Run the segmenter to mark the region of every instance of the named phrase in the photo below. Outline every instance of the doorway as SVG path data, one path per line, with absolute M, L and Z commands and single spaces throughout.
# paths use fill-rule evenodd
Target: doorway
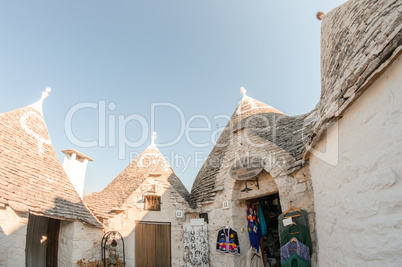
M 137 221 L 135 229 L 135 267 L 171 267 L 171 227 L 170 223 L 149 222 L 141 221 Z
M 280 202 L 279 193 L 275 193 L 270 195 L 250 200 L 251 203 L 257 203 L 261 206 L 262 214 L 258 214 L 260 218 L 263 216 L 267 227 L 267 234 L 261 238 L 260 243 L 261 248 L 263 248 L 262 253 L 263 251 L 264 265 L 266 267 L 280 267 L 280 245 L 278 227 L 278 218 L 282 212 Z
M 30 214 L 28 220 L 27 234 L 26 241 L 26 267 L 36 267 L 40 266 L 53 267 L 57 267 L 58 261 L 58 243 L 60 224 L 60 220 L 39 216 L 37 216 Z

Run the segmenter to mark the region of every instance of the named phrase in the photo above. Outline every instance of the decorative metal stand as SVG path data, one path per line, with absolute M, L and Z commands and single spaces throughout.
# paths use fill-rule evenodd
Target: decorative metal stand
M 121 234 L 117 231 L 109 231 L 103 236 L 101 244 L 101 254 L 102 258 L 103 266 L 106 266 L 106 252 L 107 248 L 109 251 L 109 255 L 110 263 L 114 265 L 116 264 L 119 259 L 120 254 L 118 252 L 118 248 L 119 250 L 120 246 L 119 242 L 121 241 L 121 245 L 123 256 L 123 263 L 125 266 L 125 253 L 124 240 Z

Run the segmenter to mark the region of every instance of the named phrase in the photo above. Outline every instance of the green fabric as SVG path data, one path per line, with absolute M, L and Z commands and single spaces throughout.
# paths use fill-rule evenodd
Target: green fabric
M 299 225 L 303 225 L 309 228 L 309 224 L 308 215 L 307 211 L 306 211 L 302 209 L 300 212 L 296 211 L 291 211 L 286 214 L 287 215 L 281 214 L 278 218 L 278 232 L 280 233 L 284 230 L 285 226 L 283 224 L 283 220 L 287 217 L 297 215 L 301 215 L 297 217 L 292 217 L 292 221 Z
M 310 257 L 312 254 L 312 243 L 309 228 L 303 225 L 299 225 L 295 224 L 297 225 L 286 226 L 280 235 L 280 245 L 281 247 L 287 243 L 294 237 L 295 237 L 302 243 L 309 247 L 310 251 Z M 297 234 L 292 234 L 290 233 L 295 233 L 293 232 L 300 232 Z
M 302 259 L 297 255 L 293 255 L 287 260 L 281 264 L 281 267 L 309 267 L 311 266 L 310 263 Z

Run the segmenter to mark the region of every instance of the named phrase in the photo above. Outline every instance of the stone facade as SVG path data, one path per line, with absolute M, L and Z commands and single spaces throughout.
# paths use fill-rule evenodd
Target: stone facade
M 99 228 L 77 221 L 61 221 L 60 225 L 58 255 L 58 266 L 62 267 L 77 266 L 76 262 L 83 258 L 90 259 L 100 259 L 100 244 L 103 234 L 103 229 Z M 9 206 L 5 206 L 0 209 L 0 266 L 9 267 L 14 267 L 25 266 L 25 252 L 27 233 L 28 218 L 28 213 L 23 214 L 16 212 Z
M 225 154 L 225 163 L 219 172 L 216 179 L 216 186 L 219 190 L 215 192 L 213 203 L 203 205 L 198 209 L 198 213 L 208 213 L 209 222 L 208 229 L 211 251 L 211 258 L 212 266 L 246 266 L 246 252 L 250 246 L 249 236 L 247 230 L 247 219 L 246 217 L 247 205 L 246 201 L 252 199 L 277 193 L 279 193 L 281 207 L 283 211 L 289 208 L 291 205 L 305 210 L 309 213 L 310 230 L 313 243 L 313 266 L 315 266 L 315 260 L 316 256 L 315 247 L 315 221 L 313 189 L 309 171 L 307 166 L 289 174 L 286 170 L 281 167 L 288 165 L 284 161 L 289 161 L 293 160 L 291 155 L 287 152 L 287 157 L 280 153 L 281 157 L 277 158 L 268 152 L 279 150 L 279 147 L 252 133 L 245 130 L 234 132 L 231 145 Z M 254 190 L 247 192 L 241 192 L 245 185 L 244 182 L 238 181 L 229 176 L 229 169 L 235 162 L 238 157 L 246 156 L 248 153 L 265 159 L 265 163 L 264 170 L 258 175 L 259 189 L 252 185 L 250 187 Z M 215 251 L 216 241 L 216 234 L 225 226 L 229 226 L 238 233 L 240 245 L 242 251 L 241 256 L 225 254 Z M 229 201 L 229 209 L 224 209 L 222 205 L 223 201 Z
M 401 182 L 402 172 L 401 162 L 402 140 L 402 113 L 401 109 L 402 97 L 402 60 L 400 57 L 361 97 L 344 115 L 337 124 L 330 128 L 326 136 L 317 146 L 317 150 L 324 151 L 334 143 L 338 144 L 337 149 L 329 152 L 337 154 L 339 160 L 336 165 L 332 165 L 313 155 L 311 159 L 310 169 L 314 188 L 318 252 L 318 262 L 320 266 L 402 266 L 399 248 L 402 243 L 402 231 L 400 225 L 402 221 L 402 186 Z
M 125 241 L 125 246 L 126 266 L 135 266 L 135 241 L 136 223 L 142 221 L 153 223 L 170 223 L 171 231 L 171 258 L 173 266 L 183 266 L 183 241 L 182 236 L 183 224 L 186 220 L 186 217 L 180 218 L 176 218 L 176 211 L 181 211 L 184 215 L 189 208 L 188 199 L 189 193 L 161 153 L 153 143 L 136 158 L 104 189 L 100 192 L 92 194 L 84 198 L 89 207 L 104 224 L 107 231 L 118 231 L 123 237 Z M 147 195 L 157 196 L 160 197 L 160 210 L 147 210 L 145 207 L 145 199 Z
M 11 207 L 3 205 L 0 209 L 0 266 L 2 267 L 25 266 L 25 248 L 26 240 L 27 224 L 28 220 L 17 215 Z
M 105 221 L 108 231 L 119 231 L 125 239 L 126 249 L 126 266 L 135 266 L 135 227 L 137 221 L 160 222 L 171 222 L 171 246 L 172 266 L 183 266 L 183 243 L 182 234 L 183 224 L 186 218 L 176 218 L 176 210 L 180 210 L 184 213 L 189 207 L 187 201 L 173 189 L 166 179 L 162 177 L 150 177 L 143 182 L 140 186 L 128 199 L 118 214 Z M 161 211 L 154 211 L 144 210 L 144 205 L 143 196 L 145 192 L 155 186 L 156 190 L 155 196 L 161 196 Z
M 99 260 L 101 259 L 101 241 L 104 233 L 103 229 L 89 226 L 78 221 L 62 221 L 60 225 L 58 256 L 58 264 L 60 267 L 65 266 L 77 266 L 77 262 L 82 259 Z
M 200 213 L 208 213 L 210 224 L 210 243 L 214 246 L 213 235 L 224 226 L 230 226 L 239 232 L 240 246 L 247 250 L 249 243 L 247 233 L 244 229 L 246 222 L 245 212 L 246 200 L 272 193 L 279 192 L 282 211 L 292 206 L 307 210 L 313 244 L 312 266 L 349 266 L 378 265 L 385 262 L 391 266 L 401 265 L 399 254 L 396 250 L 401 242 L 398 224 L 400 220 L 400 187 L 397 181 L 401 173 L 399 161 L 401 141 L 401 107 L 396 103 L 401 103 L 401 67 L 400 59 L 402 39 L 402 23 L 401 19 L 402 5 L 399 1 L 362 1 L 352 0 L 335 9 L 325 16 L 322 27 L 322 92 L 320 101 L 315 109 L 302 117 L 287 117 L 265 111 L 254 105 L 247 116 L 236 116 L 238 110 L 242 110 L 243 102 L 239 106 L 198 175 L 193 186 L 191 197 L 193 207 Z M 260 188 L 247 193 L 239 192 L 242 185 L 229 176 L 230 165 L 235 161 L 235 154 L 242 155 L 255 154 L 263 157 L 268 155 L 274 160 L 264 166 L 264 172 L 259 175 Z M 211 252 L 213 265 L 244 266 L 244 255 L 239 257 Z M 210 167 L 209 160 L 212 156 L 223 158 L 225 163 Z M 229 209 L 223 209 L 222 201 L 229 201 Z M 254 124 L 245 118 L 257 117 Z M 243 121 L 245 126 L 236 127 L 239 121 Z

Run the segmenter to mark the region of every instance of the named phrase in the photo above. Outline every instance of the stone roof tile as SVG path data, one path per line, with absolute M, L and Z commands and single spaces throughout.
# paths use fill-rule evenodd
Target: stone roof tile
M 214 147 L 198 173 L 192 187 L 190 198 L 190 204 L 194 209 L 201 204 L 211 203 L 214 199 L 217 183 L 217 176 L 221 169 L 223 164 L 222 160 L 234 145 L 233 133 L 245 129 L 253 132 L 262 138 L 263 140 L 270 141 L 270 134 L 265 132 L 276 133 L 274 125 L 278 123 L 284 124 L 283 128 L 287 127 L 291 127 L 292 131 L 296 131 L 295 121 L 301 124 L 304 117 L 295 119 L 272 107 L 245 95 L 236 109 L 227 125 L 223 131 Z M 287 145 L 283 142 L 280 143 L 288 149 L 297 154 L 298 145 L 293 146 L 293 143 Z M 297 139 L 293 142 L 297 143 Z
M 113 210 L 118 209 L 123 205 L 133 192 L 137 190 L 142 183 L 149 177 L 151 177 L 155 174 L 158 178 L 167 180 L 175 191 L 181 195 L 185 201 L 189 201 L 189 193 L 161 153 L 157 148 L 151 145 L 138 156 L 109 184 L 100 192 L 96 192 L 84 197 L 84 200 L 92 211 L 99 217 L 106 218 L 110 217 L 114 215 Z
M 31 212 L 41 216 L 56 217 L 62 219 L 75 219 L 83 221 L 93 225 L 101 227 L 102 225 L 85 206 L 67 176 L 58 159 L 51 143 L 49 135 L 42 114 L 36 109 L 32 107 L 27 107 L 0 114 L 0 190 L 1 202 L 14 205 L 24 205 Z
M 332 123 L 341 118 L 343 113 L 361 96 L 370 85 L 374 83 L 402 52 L 402 2 L 398 0 L 380 0 L 376 1 L 366 0 L 351 0 L 334 9 L 325 16 L 322 22 L 321 37 L 321 78 L 322 82 L 321 97 L 317 107 L 317 122 L 314 127 L 314 133 L 308 143 L 308 148 L 305 156 L 306 160 L 309 155 L 309 150 L 319 141 L 326 130 L 326 124 Z

